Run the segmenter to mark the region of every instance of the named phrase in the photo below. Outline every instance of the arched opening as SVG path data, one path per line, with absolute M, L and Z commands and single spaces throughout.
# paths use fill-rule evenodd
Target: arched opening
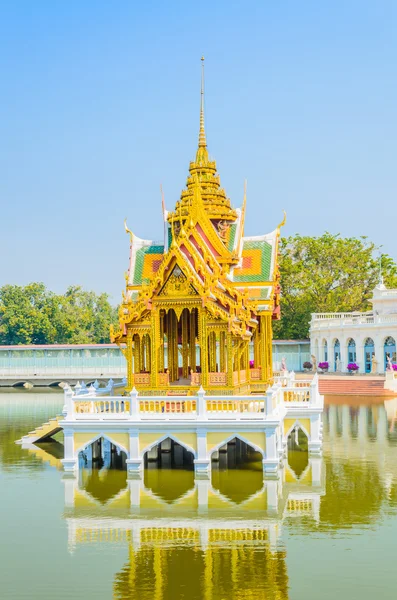
M 384 366 L 385 370 L 392 370 L 392 364 L 396 364 L 396 343 L 393 337 L 390 336 L 385 339 L 384 346 Z
M 348 341 L 347 347 L 348 355 L 348 364 L 351 363 L 356 363 L 357 358 L 356 349 L 356 344 L 354 339 L 350 338 Z
M 308 438 L 306 434 L 297 423 L 289 434 L 287 440 L 288 452 L 287 459 L 289 467 L 294 473 L 297 479 L 300 479 L 306 470 L 309 464 L 308 447 Z
M 373 339 L 369 337 L 365 339 L 364 346 L 364 350 L 365 372 L 369 374 L 372 370 L 373 360 L 375 352 L 375 348 Z
M 79 468 L 103 469 L 101 468 L 120 470 L 126 470 L 126 453 L 108 439 L 103 437 L 99 437 L 81 450 L 78 455 Z
M 338 339 L 334 340 L 333 351 L 334 371 L 340 371 L 341 369 L 341 358 L 340 347 L 340 343 Z
M 157 444 L 153 446 L 144 453 L 144 463 L 145 469 L 185 469 L 193 471 L 194 467 L 194 457 L 193 453 L 170 437 L 168 437 Z
M 61 379 L 56 381 L 52 382 L 49 385 L 49 387 L 54 387 L 52 388 L 60 387 L 60 383 L 62 383 Z
M 223 445 L 213 451 L 211 455 L 212 471 L 212 486 L 222 494 L 236 504 L 246 501 L 252 496 L 258 493 L 263 487 L 263 466 L 262 462 L 263 454 L 236 436 Z
M 238 437 L 234 437 L 223 445 L 214 450 L 211 455 L 212 470 L 237 469 L 249 469 L 259 471 L 262 473 L 262 454 L 257 450 Z
M 167 503 L 172 503 L 176 501 L 186 494 L 194 487 L 194 457 L 193 453 L 172 438 L 168 437 L 144 452 L 144 481 L 145 487 L 149 489 L 157 496 Z
M 100 437 L 89 444 L 79 452 L 78 457 L 80 483 L 81 487 L 95 499 L 103 504 L 107 502 L 125 489 L 127 484 L 126 453 L 106 438 Z

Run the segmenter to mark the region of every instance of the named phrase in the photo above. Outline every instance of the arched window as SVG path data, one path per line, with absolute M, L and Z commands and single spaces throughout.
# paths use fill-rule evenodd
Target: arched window
M 340 362 L 340 343 L 338 339 L 337 338 L 334 342 L 334 370 L 336 371 L 340 371 L 341 367 Z
M 348 363 L 356 363 L 356 344 L 355 342 L 351 337 L 348 341 L 348 346 L 347 344 L 348 352 Z
M 384 346 L 384 365 L 386 370 L 390 364 L 395 364 L 396 362 L 396 343 L 394 338 L 390 336 L 385 339 Z
M 369 374 L 372 370 L 372 361 L 374 354 L 375 349 L 374 342 L 372 338 L 366 338 L 365 342 L 364 343 L 364 352 L 365 372 Z

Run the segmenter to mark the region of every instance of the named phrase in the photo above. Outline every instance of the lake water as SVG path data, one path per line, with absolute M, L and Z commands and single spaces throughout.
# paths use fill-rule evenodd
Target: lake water
M 279 480 L 263 482 L 261 465 L 254 462 L 244 469 L 214 470 L 211 481 L 194 481 L 194 472 L 187 470 L 146 470 L 143 481 L 127 480 L 125 471 L 115 469 L 83 470 L 78 479 L 64 479 L 59 460 L 62 455 L 62 434 L 56 442 L 28 450 L 14 444 L 15 440 L 60 411 L 63 403 L 62 394 L 48 391 L 0 391 L 0 599 L 116 599 L 163 600 L 248 600 L 273 599 L 318 600 L 391 599 L 396 597 L 397 505 L 397 400 L 370 402 L 346 397 L 335 404 L 328 402 L 324 416 L 324 450 L 322 459 L 309 459 L 301 444 L 291 454 Z

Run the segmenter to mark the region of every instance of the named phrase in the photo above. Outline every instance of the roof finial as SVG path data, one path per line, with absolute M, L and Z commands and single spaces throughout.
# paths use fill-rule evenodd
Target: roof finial
M 199 147 L 206 147 L 206 138 L 204 124 L 204 56 L 202 56 L 201 61 L 202 65 L 201 86 L 201 95 L 200 116 L 200 120 L 199 141 Z

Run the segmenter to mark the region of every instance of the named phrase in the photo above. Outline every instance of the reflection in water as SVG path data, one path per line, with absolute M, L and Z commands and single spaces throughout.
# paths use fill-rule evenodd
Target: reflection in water
M 262 461 L 258 463 L 253 463 L 258 469 L 246 470 L 240 470 L 232 471 L 228 470 L 220 471 L 214 469 L 212 473 L 212 486 L 223 496 L 227 498 L 232 502 L 238 504 L 244 502 L 262 490 L 263 486 Z
M 33 405 L 31 391 L 8 395 L 0 404 L 0 476 L 7 474 L 7 494 L 2 494 L 1 500 L 20 494 L 22 477 L 24 486 L 29 486 L 33 475 L 36 491 L 40 487 L 40 497 L 51 496 L 51 514 L 40 516 L 40 530 L 59 527 L 59 536 L 54 535 L 54 552 L 66 552 L 63 526 L 58 517 L 62 512 L 67 526 L 69 552 L 68 575 L 73 581 L 84 568 L 79 590 L 81 596 L 90 597 L 92 584 L 110 564 L 114 598 L 138 598 L 142 600 L 220 600 L 224 598 L 271 599 L 319 597 L 300 585 L 295 573 L 302 573 L 302 580 L 310 581 L 313 574 L 311 560 L 303 560 L 301 556 L 321 556 L 322 569 L 327 579 L 327 598 L 370 597 L 371 583 L 382 572 L 382 598 L 394 597 L 394 571 L 385 567 L 389 556 L 390 538 L 397 529 L 397 399 L 361 406 L 356 399 L 342 399 L 339 404 L 328 404 L 324 416 L 324 459 L 306 455 L 303 438 L 298 437 L 298 448 L 291 447 L 278 480 L 263 480 L 261 460 L 238 466 L 231 455 L 227 470 L 220 462 L 213 464 L 212 480 L 195 480 L 193 471 L 182 469 L 160 469 L 148 467 L 141 481 L 127 479 L 125 469 L 116 469 L 118 457 L 101 450 L 101 460 L 80 469 L 79 479 L 62 477 L 65 498 L 60 506 L 54 493 L 54 481 L 61 478 L 52 467 L 58 467 L 62 449 L 60 443 L 45 443 L 24 450 L 13 441 L 60 410 L 63 396 L 37 394 Z M 26 556 L 44 554 L 46 541 L 38 535 L 31 540 L 24 537 L 26 555 L 18 553 L 14 563 L 9 551 L 0 554 L 1 564 L 10 571 L 28 567 Z M 380 551 L 373 552 L 358 581 L 352 574 L 357 561 L 356 554 L 362 546 L 368 550 L 375 544 L 374 529 L 380 541 Z M 354 553 L 346 553 L 347 569 L 335 571 L 335 541 L 348 551 L 354 537 L 359 540 Z M 7 597 L 28 597 L 28 590 L 15 577 L 12 586 L 2 583 L 2 596 Z M 14 523 L 16 541 L 22 513 L 10 503 L 2 509 Z M 47 564 L 36 563 L 35 568 L 43 583 L 49 579 Z M 64 593 L 57 588 L 57 599 L 72 597 L 66 587 Z M 0 521 L 0 537 L 7 535 L 5 520 Z M 54 589 L 48 582 L 48 592 L 42 596 L 51 599 Z M 87 569 L 83 566 L 90 556 L 95 567 Z M 110 597 L 108 593 L 94 595 L 99 600 Z M 109 552 L 116 553 L 118 557 L 109 562 Z
M 158 498 L 169 504 L 173 503 L 185 496 L 190 491 L 194 488 L 194 472 L 191 470 L 180 470 L 177 472 L 167 469 L 147 469 L 144 473 L 144 481 L 145 487 L 149 490 Z
M 213 526 L 202 530 L 193 526 L 189 528 L 144 528 L 140 530 L 139 549 L 130 544 L 128 561 L 115 577 L 114 586 L 114 597 L 122 599 L 129 598 L 138 598 L 142 600 L 162 599 L 221 600 L 225 598 L 248 599 L 268 598 L 281 600 L 288 598 L 288 580 L 284 551 L 278 550 L 272 552 L 269 547 L 266 529 L 224 529 Z M 203 534 L 205 538 L 204 547 L 202 541 Z

